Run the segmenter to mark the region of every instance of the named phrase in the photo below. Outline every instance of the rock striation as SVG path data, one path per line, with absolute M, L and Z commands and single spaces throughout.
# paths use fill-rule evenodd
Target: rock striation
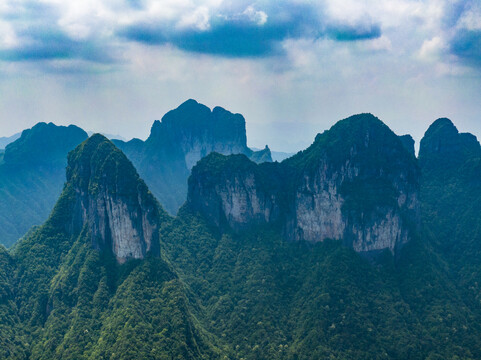
M 213 224 L 239 232 L 254 225 L 267 224 L 278 226 L 289 240 L 315 242 L 331 239 L 339 239 L 346 245 L 361 253 L 375 253 L 387 249 L 394 254 L 415 235 L 419 219 L 419 168 L 413 154 L 389 128 L 371 114 L 360 114 L 338 122 L 330 130 L 318 135 L 311 147 L 280 163 L 255 164 L 242 155 L 225 157 L 219 154 L 212 154 L 202 160 L 193 168 L 189 183 L 188 204 L 193 210 L 201 212 Z
M 129 259 L 143 259 L 149 251 L 155 255 L 159 255 L 159 209 L 156 201 L 145 184 L 139 177 L 133 165 L 119 149 L 111 142 L 102 135 L 96 134 L 81 144 L 69 154 L 67 172 L 67 186 L 74 190 L 75 201 L 72 212 L 71 233 L 79 233 L 85 226 L 89 233 L 94 248 L 102 250 L 112 251 L 118 262 L 122 263 Z

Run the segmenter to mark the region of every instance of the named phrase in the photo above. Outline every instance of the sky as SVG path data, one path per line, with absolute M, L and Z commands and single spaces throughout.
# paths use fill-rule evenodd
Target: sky
M 311 144 L 316 134 L 329 128 L 337 121 L 357 113 L 372 112 L 398 134 L 410 133 L 418 143 L 428 126 L 438 117 L 449 117 L 459 129 L 481 136 L 481 0 L 431 0 L 273 0 L 269 1 L 181 0 L 1 0 L 0 5 L 0 136 L 8 136 L 43 121 L 60 125 L 75 124 L 86 130 L 146 139 L 153 121 L 191 97 L 210 107 L 220 106 L 245 116 L 249 145 L 291 152 L 300 150 Z

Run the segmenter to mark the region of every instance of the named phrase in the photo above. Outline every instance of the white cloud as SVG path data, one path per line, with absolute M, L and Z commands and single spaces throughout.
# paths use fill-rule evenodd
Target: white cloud
M 458 27 L 467 29 L 468 30 L 481 30 L 481 4 L 477 4 L 472 6 L 469 10 L 465 11 L 462 16 L 458 21 Z
M 0 21 L 0 49 L 6 49 L 13 48 L 19 44 L 20 40 L 17 36 L 11 23 L 6 22 L 4 21 Z
M 245 15 L 253 22 L 254 22 L 258 25 L 263 25 L 267 22 L 268 16 L 264 11 L 258 11 L 251 5 L 247 7 L 243 13 Z
M 366 41 L 365 45 L 367 49 L 378 51 L 391 51 L 392 49 L 392 43 L 390 39 L 386 35 L 382 35 L 381 37 L 367 41 Z
M 439 59 L 443 55 L 447 49 L 447 45 L 441 36 L 436 36 L 431 39 L 424 41 L 418 53 L 419 58 L 423 60 L 430 61 L 435 61 Z
M 205 6 L 200 6 L 193 11 L 183 15 L 178 23 L 179 28 L 195 28 L 202 31 L 208 30 L 210 27 L 209 19 L 210 21 L 209 9 Z

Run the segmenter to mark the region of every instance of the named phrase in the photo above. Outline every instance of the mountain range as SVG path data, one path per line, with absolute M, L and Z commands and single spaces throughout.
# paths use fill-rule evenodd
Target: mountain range
M 139 139 L 134 139 L 128 142 L 114 139 L 114 143 L 124 152 L 135 165 L 153 193 L 161 202 L 166 210 L 173 215 L 187 198 L 187 180 L 192 166 L 204 156 L 213 151 L 228 154 L 243 153 L 258 162 L 272 161 L 269 148 L 258 151 L 251 151 L 247 146 L 245 120 L 241 114 L 233 114 L 217 106 L 211 113 L 209 108 L 192 100 L 188 100 L 176 109 L 169 112 L 159 121 L 154 122 L 150 136 L 145 142 Z M 75 126 L 66 127 L 43 123 L 39 123 L 32 128 L 24 131 L 18 139 L 8 144 L 4 153 L 0 153 L 0 243 L 8 247 L 21 237 L 34 225 L 39 225 L 46 220 L 60 194 L 64 183 L 67 154 L 89 136 L 86 132 Z
M 65 185 L 47 221 L 24 236 L 8 251 L 0 247 L 0 359 L 448 359 L 481 359 L 480 253 L 479 214 L 481 147 L 474 135 L 459 132 L 449 119 L 437 119 L 422 138 L 418 159 L 414 154 L 414 142 L 410 136 L 398 136 L 372 114 L 359 114 L 340 121 L 316 138 L 310 147 L 285 161 L 256 163 L 247 148 L 236 148 L 231 155 L 218 153 L 244 143 L 243 137 L 228 130 L 227 144 L 214 146 L 215 130 L 206 130 L 200 138 L 210 141 L 183 144 L 178 139 L 189 138 L 191 116 L 179 117 L 202 105 L 189 101 L 154 125 L 148 141 L 113 142 L 96 133 L 68 153 Z M 176 165 L 190 169 L 185 201 L 174 218 L 169 214 L 134 164 L 145 164 L 154 139 L 177 144 Z M 217 121 L 239 117 L 218 109 L 204 109 L 205 121 Z M 165 149 L 154 158 L 158 165 L 171 156 Z M 168 119 L 173 115 L 185 126 L 177 129 Z M 218 123 L 215 131 L 224 131 Z

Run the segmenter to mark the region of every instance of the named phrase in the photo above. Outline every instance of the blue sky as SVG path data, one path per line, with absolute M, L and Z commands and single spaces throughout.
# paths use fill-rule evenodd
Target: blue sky
M 260 147 L 267 143 L 275 150 L 296 151 L 310 144 L 316 133 L 328 128 L 338 120 L 359 112 L 372 112 L 399 134 L 410 133 L 418 140 L 437 117 L 450 117 L 460 130 L 481 134 L 481 1 L 425 0 L 327 0 L 313 1 L 291 0 L 264 1 L 180 0 L 94 0 L 74 1 L 52 0 L 3 0 L 0 5 L 0 136 L 7 136 L 42 121 L 52 121 L 58 124 L 74 123 L 88 130 L 116 133 L 126 137 L 146 137 L 153 121 L 188 98 L 193 98 L 211 107 L 218 105 L 246 116 L 249 145 Z

